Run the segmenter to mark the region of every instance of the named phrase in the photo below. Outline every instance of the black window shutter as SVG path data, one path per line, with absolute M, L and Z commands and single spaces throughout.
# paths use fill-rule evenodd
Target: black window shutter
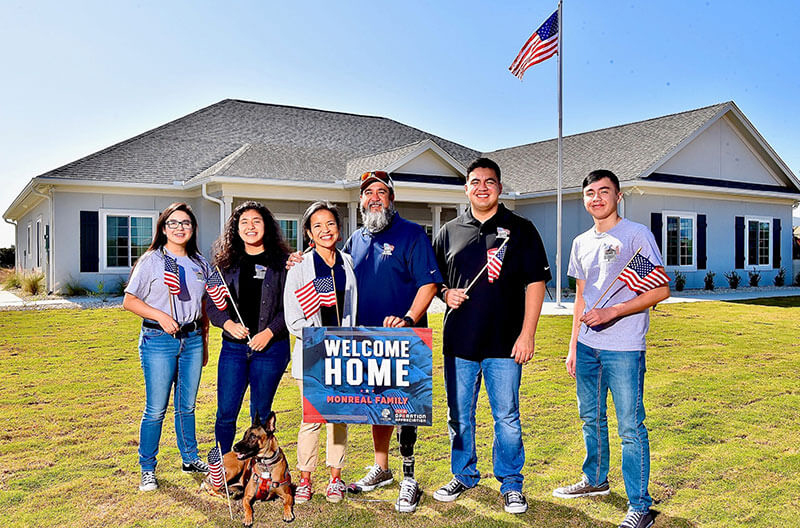
M 97 211 L 80 211 L 80 272 L 95 272 L 99 271 L 99 215 Z
M 745 231 L 745 224 L 744 217 L 736 216 L 735 219 L 735 269 L 744 269 L 744 265 Z
M 773 246 L 773 268 L 777 269 L 781 267 L 781 250 L 780 246 L 781 238 L 781 220 L 778 218 L 774 218 L 773 221 L 772 242 Z
M 707 243 L 706 230 L 707 226 L 706 215 L 702 214 L 697 214 L 697 269 L 707 269 Z
M 662 213 L 658 212 L 651 212 L 651 230 L 657 245 L 659 249 L 663 254 L 662 241 Z

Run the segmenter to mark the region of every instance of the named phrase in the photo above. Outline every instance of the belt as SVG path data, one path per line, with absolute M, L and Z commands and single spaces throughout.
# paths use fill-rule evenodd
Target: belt
M 192 332 L 198 330 L 202 328 L 200 320 L 197 320 L 181 325 L 180 329 L 174 335 L 175 337 L 179 337 L 182 335 L 187 335 Z M 160 324 L 147 320 L 143 320 L 142 325 L 144 327 L 152 329 L 163 330 Z

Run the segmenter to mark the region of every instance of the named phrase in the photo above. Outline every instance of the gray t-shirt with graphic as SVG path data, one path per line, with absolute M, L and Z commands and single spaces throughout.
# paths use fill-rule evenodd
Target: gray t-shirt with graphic
M 609 307 L 634 298 L 637 294 L 620 281 L 615 279 L 640 247 L 640 255 L 647 257 L 654 266 L 663 266 L 660 252 L 652 234 L 646 226 L 622 218 L 616 226 L 604 233 L 595 232 L 594 226 L 574 239 L 571 251 L 568 272 L 569 276 L 585 281 L 583 296 L 586 306 L 585 311 L 589 311 L 614 280 L 610 289 L 598 304 L 598 308 Z M 617 351 L 637 351 L 646 349 L 645 336 L 649 328 L 649 314 L 647 309 L 591 329 L 582 323 L 577 341 L 592 348 Z
M 149 251 L 140 257 L 124 291 L 135 296 L 154 308 L 171 315 L 170 302 L 172 302 L 176 321 L 180 324 L 185 324 L 201 318 L 202 312 L 202 301 L 205 290 L 206 279 L 210 274 L 210 264 L 199 254 L 192 258 L 181 256 L 176 256 L 167 252 L 178 264 L 181 294 L 170 296 L 164 281 L 164 260 L 161 251 Z

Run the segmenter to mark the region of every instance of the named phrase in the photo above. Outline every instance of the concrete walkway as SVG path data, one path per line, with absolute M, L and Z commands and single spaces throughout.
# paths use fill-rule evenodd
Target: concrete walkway
M 83 309 L 121 306 L 123 297 L 105 297 L 93 296 L 45 299 L 29 301 L 24 300 L 10 292 L 0 289 L 0 311 L 12 310 L 70 308 L 77 309 Z M 720 289 L 714 291 L 692 290 L 681 292 L 675 292 L 665 303 L 743 300 L 774 297 L 800 296 L 800 287 L 776 287 L 772 286 L 760 288 Z M 548 298 L 543 305 L 542 314 L 547 315 L 572 315 L 573 305 L 572 298 L 562 298 L 562 308 L 556 307 L 556 303 Z M 429 313 L 442 313 L 445 309 L 444 303 L 435 297 L 429 309 Z

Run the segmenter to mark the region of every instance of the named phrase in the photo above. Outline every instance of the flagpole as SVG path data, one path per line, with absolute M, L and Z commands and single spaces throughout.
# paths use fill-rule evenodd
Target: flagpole
M 239 319 L 240 324 L 244 327 L 244 322 L 242 317 L 238 310 L 237 306 L 232 297 L 231 291 L 226 282 L 221 272 L 217 266 L 214 267 L 219 275 L 220 279 L 224 285 L 226 290 L 228 293 L 228 297 L 234 309 L 236 314 Z M 247 337 L 248 344 L 251 343 L 251 337 L 249 334 Z
M 488 266 L 491 259 L 487 259 L 487 262 L 470 283 L 465 289 L 464 294 L 466 294 L 476 282 L 483 272 Z M 497 258 L 495 255 L 503 248 L 510 238 L 509 234 L 498 249 L 496 253 L 490 258 Z
M 563 165 L 562 132 L 563 134 L 562 87 L 563 39 L 564 41 L 563 29 L 562 1 L 559 0 L 558 9 L 558 23 L 559 25 L 558 34 L 558 120 L 557 159 L 558 166 L 557 185 L 557 230 L 556 269 L 557 273 L 556 280 L 556 308 L 566 308 L 561 304 L 562 288 L 561 282 L 562 274 L 562 187 Z

